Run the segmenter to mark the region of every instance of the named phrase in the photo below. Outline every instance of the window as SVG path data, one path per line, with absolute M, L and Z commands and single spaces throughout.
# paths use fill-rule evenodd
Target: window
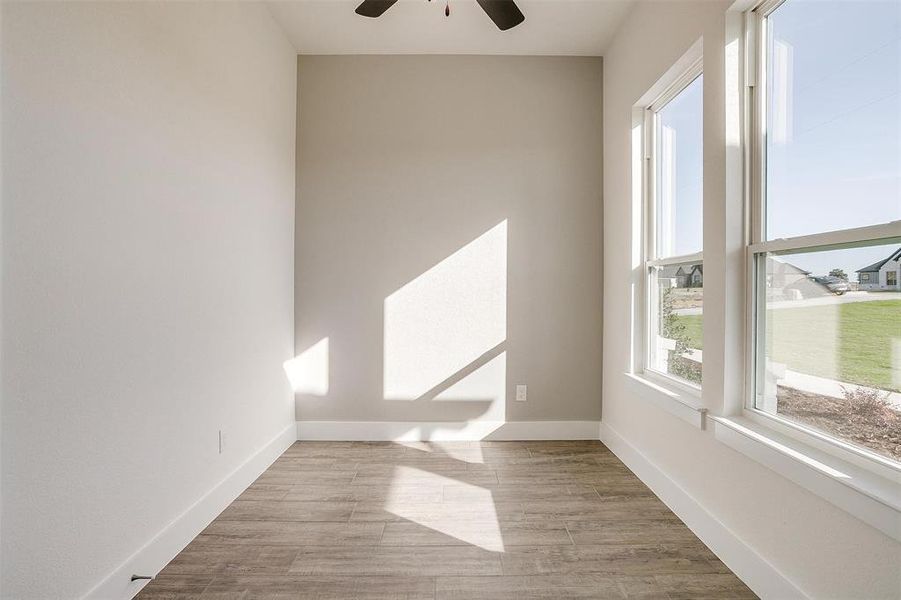
M 799 431 L 812 432 L 859 455 L 896 465 L 901 459 L 901 297 L 885 290 L 896 286 L 897 274 L 887 268 L 901 253 L 901 138 L 898 134 L 901 115 L 901 13 L 892 2 L 817 3 L 800 0 L 768 1 L 749 15 L 756 35 L 750 53 L 757 63 L 753 89 L 750 269 L 753 343 L 750 410 L 775 418 Z
M 648 328 L 645 369 L 695 386 L 701 383 L 703 296 L 702 242 L 703 238 L 703 139 L 703 80 L 700 61 L 696 61 L 665 93 L 644 112 L 648 166 L 646 173 L 647 209 L 646 279 Z

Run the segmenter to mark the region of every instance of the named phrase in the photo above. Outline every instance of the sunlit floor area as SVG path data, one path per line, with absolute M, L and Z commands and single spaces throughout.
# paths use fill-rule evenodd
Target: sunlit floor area
M 155 578 L 138 597 L 144 600 L 184 598 L 446 599 L 563 598 L 757 598 L 692 532 L 599 441 L 541 442 L 373 443 L 337 442 L 297 442 L 288 450 Z

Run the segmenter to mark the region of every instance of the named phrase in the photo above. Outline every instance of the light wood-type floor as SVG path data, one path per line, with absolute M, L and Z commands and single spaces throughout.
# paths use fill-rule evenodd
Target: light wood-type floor
M 687 599 L 756 598 L 692 532 L 600 442 L 351 443 L 304 442 L 294 444 L 138 595 L 141 600 L 178 599 L 420 599 L 500 600 L 640 598 Z

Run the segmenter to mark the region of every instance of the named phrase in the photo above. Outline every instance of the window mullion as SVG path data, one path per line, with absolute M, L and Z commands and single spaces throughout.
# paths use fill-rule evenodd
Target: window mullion
M 698 253 L 648 260 L 646 264 L 650 267 L 661 267 L 674 265 L 700 263 L 703 261 L 703 252 L 698 252 Z
M 889 223 L 843 230 L 826 232 L 795 237 L 764 241 L 750 244 L 749 249 L 754 254 L 766 252 L 784 252 L 814 248 L 820 251 L 834 249 L 840 249 L 853 246 L 858 247 L 870 245 L 879 245 L 901 241 L 901 221 L 894 221 Z
M 750 231 L 752 243 L 765 240 L 766 211 L 765 193 L 766 135 L 766 96 L 767 92 L 766 59 L 766 19 L 759 12 L 753 11 L 748 20 L 754 23 L 749 40 L 752 46 L 747 53 L 754 58 L 749 66 L 753 69 L 753 74 L 749 79 L 755 83 L 750 92 L 752 105 L 751 126 L 751 172 L 750 191 L 752 200 L 751 215 L 752 219 Z
M 756 7 L 753 12 L 757 13 L 764 17 L 768 15 L 777 9 L 787 0 L 766 0 Z

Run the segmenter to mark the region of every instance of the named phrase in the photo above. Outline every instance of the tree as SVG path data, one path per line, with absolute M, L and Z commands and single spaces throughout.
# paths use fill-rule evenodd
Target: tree
M 680 320 L 673 307 L 672 288 L 667 287 L 662 290 L 661 306 L 662 336 L 675 341 L 676 345 L 675 351 L 677 356 L 680 356 L 688 350 L 686 342 L 685 326 Z
M 689 339 L 686 333 L 686 327 L 674 310 L 673 288 L 667 287 L 662 290 L 660 308 L 661 316 L 661 336 L 675 341 L 675 349 L 669 351 L 669 373 L 697 383 L 701 384 L 701 372 L 698 364 L 688 360 L 683 356 L 689 349 L 687 343 Z
M 847 281 L 848 277 L 844 270 L 839 268 L 835 268 L 829 272 L 829 276 L 835 277 Z

